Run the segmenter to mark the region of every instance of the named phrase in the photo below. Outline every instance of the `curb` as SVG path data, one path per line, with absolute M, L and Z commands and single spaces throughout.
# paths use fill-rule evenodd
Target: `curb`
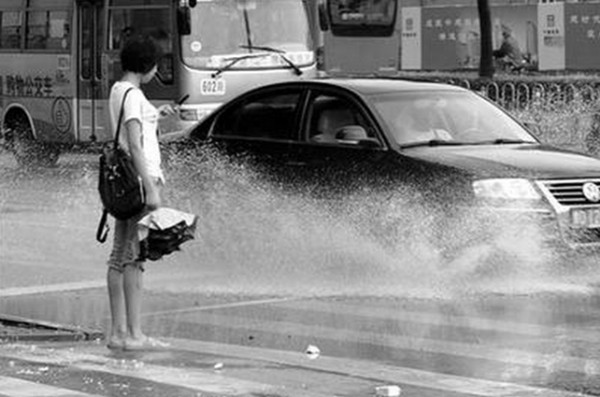
M 71 326 L 13 316 L 4 314 L 0 314 L 0 341 L 4 342 L 47 341 L 88 341 L 103 338 L 103 331 Z

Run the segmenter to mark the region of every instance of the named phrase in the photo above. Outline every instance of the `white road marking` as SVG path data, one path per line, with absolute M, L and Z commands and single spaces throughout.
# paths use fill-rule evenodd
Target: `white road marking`
M 66 283 L 45 285 L 40 285 L 25 287 L 17 287 L 0 289 L 0 297 L 20 296 L 23 295 L 37 294 L 55 292 L 65 292 L 103 287 L 107 284 L 105 280 L 93 280 L 91 281 L 87 281 Z
M 291 298 L 277 298 L 253 300 L 233 302 L 202 306 L 196 306 L 177 309 L 158 311 L 143 313 L 142 317 L 152 317 L 164 315 L 178 314 L 212 310 L 258 305 L 267 305 L 298 300 L 303 298 Z
M 51 222 L 29 221 L 25 221 L 21 219 L 2 219 L 0 224 L 14 224 L 22 226 L 32 226 L 36 228 L 50 228 L 54 230 L 58 228 L 65 228 L 71 231 L 78 231 L 85 232 L 89 234 L 95 233 L 96 229 L 92 227 L 83 227 L 79 225 L 68 222 Z M 41 207 L 37 209 L 44 210 Z
M 231 356 L 271 362 L 356 377 L 380 380 L 389 384 L 407 385 L 486 397 L 508 396 L 513 397 L 530 397 L 534 396 L 553 397 L 581 397 L 585 394 L 522 385 L 506 382 L 501 382 L 457 376 L 407 368 L 399 366 L 383 365 L 369 361 L 341 358 L 327 357 L 324 351 L 317 360 L 309 360 L 303 352 L 293 352 L 192 340 L 174 339 L 168 339 L 173 348 L 210 354 Z
M 480 359 L 515 365 L 544 368 L 549 371 L 569 371 L 583 373 L 590 375 L 600 375 L 600 361 L 595 359 L 588 359 L 569 356 L 558 351 L 548 354 L 529 352 L 522 349 L 515 349 L 491 347 L 477 344 L 430 339 L 423 337 L 411 337 L 386 333 L 356 331 L 347 329 L 313 325 L 307 325 L 289 321 L 271 321 L 259 318 L 242 318 L 210 313 L 206 313 L 199 319 L 188 316 L 190 322 L 201 321 L 202 325 L 214 325 L 230 329 L 238 329 L 305 337 L 312 337 L 317 335 L 319 339 L 326 339 L 345 342 L 349 344 L 374 344 L 383 348 L 407 350 L 449 355 L 471 359 Z M 178 317 L 177 321 L 186 322 L 186 315 Z
M 38 397 L 42 396 L 47 397 L 102 397 L 95 394 L 89 394 L 76 391 L 43 384 L 19 379 L 0 376 L 0 395 L 10 397 Z
M 464 315 L 456 315 L 445 313 L 431 313 L 411 311 L 406 309 L 390 308 L 345 304 L 340 302 L 331 303 L 314 301 L 281 302 L 278 306 L 284 308 L 307 310 L 313 312 L 343 314 L 383 320 L 427 324 L 439 326 L 463 327 L 473 329 L 539 337 L 558 336 L 597 343 L 599 338 L 597 329 L 590 331 L 574 327 L 554 326 L 547 326 L 531 323 L 508 321 L 476 316 L 472 314 Z
M 93 371 L 112 374 L 195 390 L 206 393 L 234 395 L 270 394 L 294 397 L 331 397 L 322 394 L 304 390 L 296 390 L 276 385 L 250 381 L 224 375 L 220 373 L 215 374 L 213 370 L 204 370 L 193 368 L 182 368 L 151 364 L 138 361 L 132 366 L 123 366 L 120 359 L 113 359 L 100 354 L 92 354 L 72 349 L 40 348 L 33 349 L 25 345 L 7 345 L 0 347 L 0 356 L 8 357 L 31 362 L 55 365 L 62 365 L 85 371 Z

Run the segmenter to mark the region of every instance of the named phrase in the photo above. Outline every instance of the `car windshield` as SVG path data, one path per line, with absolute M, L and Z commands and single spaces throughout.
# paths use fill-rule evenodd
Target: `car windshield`
M 430 91 L 420 92 L 398 92 L 390 94 L 380 94 L 372 97 L 375 107 L 383 118 L 389 131 L 397 143 L 402 146 L 453 144 L 480 144 L 537 143 L 536 139 L 506 113 L 498 107 L 472 92 Z
M 301 0 L 202 0 L 191 11 L 191 34 L 182 36 L 182 54 L 185 63 L 191 67 L 200 68 L 219 69 L 229 64 L 231 69 L 244 69 L 285 67 L 289 66 L 284 57 L 278 56 L 277 52 L 284 53 L 286 58 L 298 66 L 304 66 L 314 62 L 307 12 Z

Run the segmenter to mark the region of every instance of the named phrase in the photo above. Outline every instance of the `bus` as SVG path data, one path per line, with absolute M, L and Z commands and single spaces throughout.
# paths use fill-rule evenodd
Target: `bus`
M 323 67 L 324 74 L 332 76 L 339 75 L 391 75 L 397 74 L 399 66 L 400 34 L 398 26 L 400 22 L 400 0 L 323 0 L 319 5 L 319 21 L 322 32 L 323 50 Z
M 316 0 L 1 0 L 0 9 L 0 137 L 5 147 L 11 150 L 21 164 L 55 164 L 61 151 L 74 146 L 111 140 L 108 122 L 107 101 L 111 85 L 121 76 L 119 50 L 128 38 L 138 35 L 153 37 L 163 50 L 156 78 L 143 88 L 148 98 L 156 105 L 182 101 L 179 120 L 160 124 L 160 135 L 164 137 L 193 125 L 225 101 L 246 90 L 270 82 L 313 77 L 317 75 L 316 48 L 319 38 L 314 26 L 317 18 Z

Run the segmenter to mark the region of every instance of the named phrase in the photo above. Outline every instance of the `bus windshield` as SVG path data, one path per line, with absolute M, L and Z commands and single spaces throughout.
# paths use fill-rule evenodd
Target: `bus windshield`
M 189 66 L 202 69 L 219 69 L 231 64 L 230 69 L 256 69 L 284 67 L 289 66 L 283 58 L 275 52 L 285 52 L 286 57 L 297 66 L 305 66 L 315 62 L 307 14 L 302 0 L 201 0 L 191 10 L 191 35 L 181 36 L 183 61 Z M 236 58 L 243 58 L 233 63 Z M 249 53 L 256 56 L 248 57 Z
M 397 0 L 328 0 L 327 5 L 332 32 L 336 35 L 345 36 L 390 36 L 393 32 L 396 18 Z

